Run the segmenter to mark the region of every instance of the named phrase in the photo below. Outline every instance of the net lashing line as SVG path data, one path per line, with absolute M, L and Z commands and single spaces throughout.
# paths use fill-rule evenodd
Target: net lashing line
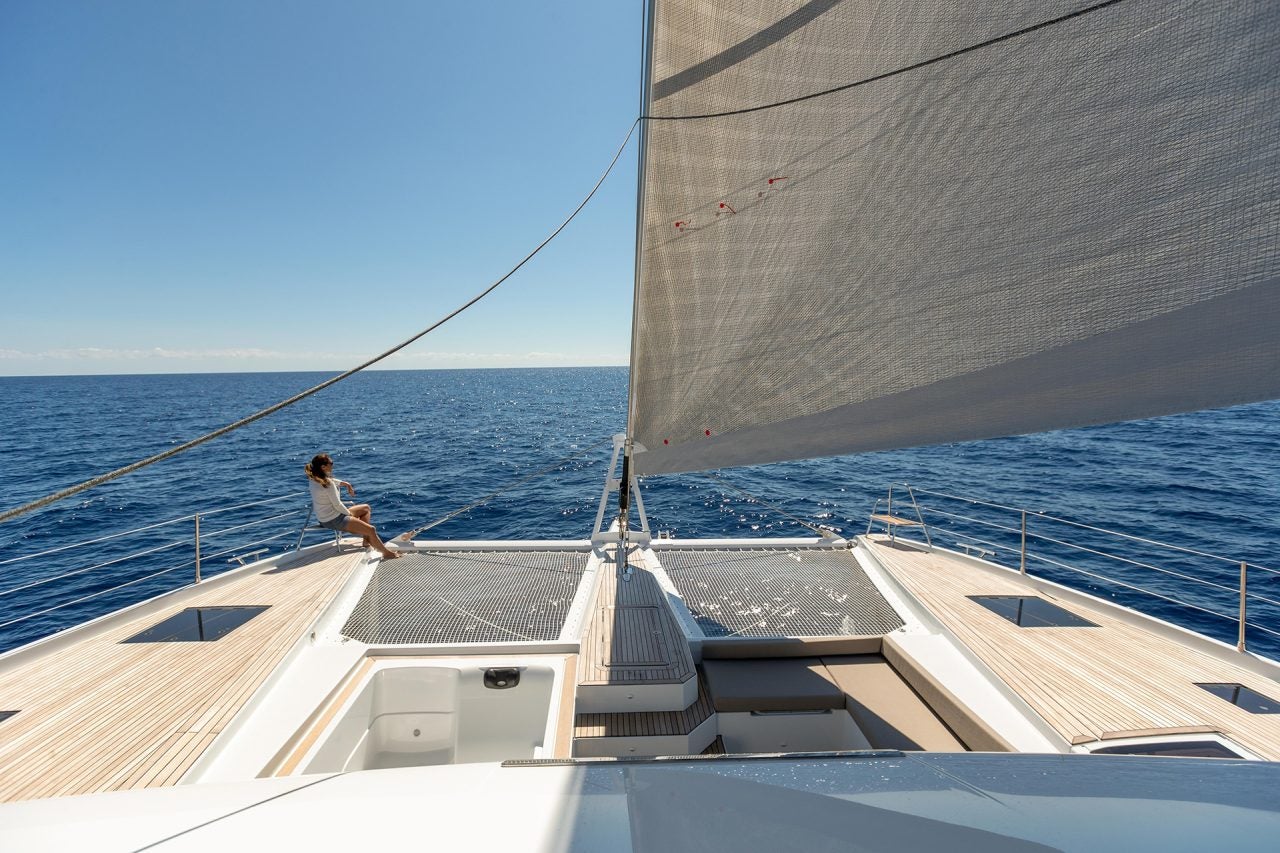
M 289 398 L 202 436 L 175 447 L 17 507 L 0 512 L 0 523 L 4 522 L 85 491 L 179 454 L 252 423 L 311 396 L 383 360 L 410 345 L 471 307 L 501 285 L 559 235 L 595 195 L 618 161 L 639 123 L 636 119 L 607 167 L 590 191 L 581 202 L 555 230 L 505 274 L 464 304 L 411 337 L 361 364 Z
M 0 512 L 0 523 L 7 521 L 179 454 L 254 422 L 302 400 L 379 362 L 413 343 L 478 302 L 503 283 L 556 237 L 588 203 L 611 172 L 640 122 L 644 120 L 675 121 L 715 118 L 762 111 L 827 96 L 902 74 L 972 52 L 1117 5 L 1125 0 L 1106 0 L 1097 4 L 916 63 L 829 89 L 771 103 L 717 113 L 677 116 L 640 115 L 631 125 L 621 145 L 603 174 L 580 204 L 549 236 L 508 272 L 459 308 L 401 343 L 349 370 L 283 401 L 184 444 L 14 508 Z
M 777 506 L 770 503 L 728 481 L 721 476 L 712 472 L 702 472 L 701 476 L 712 480 L 740 494 L 750 500 L 760 504 L 784 516 L 809 529 L 821 537 L 828 538 L 834 533 L 843 534 L 838 528 L 824 528 L 809 522 Z
M 537 478 L 561 469 L 564 465 L 613 441 L 611 437 L 606 438 L 527 475 L 507 485 L 420 527 L 410 530 L 395 537 L 396 541 L 408 542 L 421 533 L 433 528 L 482 505 L 500 495 L 513 490 Z

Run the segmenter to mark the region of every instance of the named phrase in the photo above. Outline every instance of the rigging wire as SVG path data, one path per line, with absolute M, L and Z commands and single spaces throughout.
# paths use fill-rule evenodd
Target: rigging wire
M 0 512 L 1 523 L 100 485 L 191 449 L 249 424 L 300 401 L 369 367 L 408 346 L 480 301 L 514 274 L 564 230 L 593 197 L 617 163 L 639 123 L 639 117 L 632 124 L 609 165 L 583 200 L 553 232 L 509 271 L 464 304 L 413 336 L 359 365 L 289 398 L 202 436 L 175 447 L 17 507 Z
M 835 528 L 825 529 L 811 523 L 744 490 L 712 472 L 701 472 L 702 476 L 715 481 L 762 505 L 779 513 L 813 531 L 823 538 L 829 538 L 833 531 L 837 533 L 843 532 Z
M 974 44 L 906 66 L 828 89 L 774 102 L 756 106 L 711 113 L 669 116 L 642 115 L 642 119 L 656 121 L 680 121 L 726 117 L 758 112 L 822 97 L 873 83 L 938 63 L 1080 17 L 1117 5 L 1125 0 L 1106 0 L 1052 19 L 1047 20 Z
M 406 532 L 394 538 L 399 541 L 408 541 L 418 534 L 441 524 L 463 513 L 480 506 L 499 495 L 512 490 L 534 479 L 558 469 L 568 462 L 587 454 L 612 441 L 612 437 L 603 439 L 588 447 L 578 451 L 546 467 L 533 472 L 483 497 L 472 503 L 457 509 L 425 525 Z
M 413 343 L 477 303 L 503 283 L 563 231 L 592 198 L 611 172 L 641 121 L 678 121 L 726 117 L 772 109 L 837 93 L 896 76 L 969 53 L 1117 5 L 1125 0 L 1104 0 L 1099 3 L 916 63 L 829 89 L 771 103 L 722 112 L 675 116 L 641 115 L 633 121 L 622 143 L 602 175 L 584 199 L 553 232 L 509 271 L 460 307 L 399 344 L 349 370 L 274 405 L 176 447 L 14 508 L 0 512 L 1 523 L 115 479 L 198 446 L 249 424 L 302 400 L 379 362 Z

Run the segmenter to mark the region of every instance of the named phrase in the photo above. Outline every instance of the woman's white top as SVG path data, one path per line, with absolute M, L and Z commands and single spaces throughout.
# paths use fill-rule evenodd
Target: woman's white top
M 328 486 L 324 486 L 308 477 L 310 492 L 316 517 L 319 522 L 326 522 L 334 519 L 343 514 L 349 514 L 349 508 L 341 501 L 338 490 L 338 480 L 330 476 Z

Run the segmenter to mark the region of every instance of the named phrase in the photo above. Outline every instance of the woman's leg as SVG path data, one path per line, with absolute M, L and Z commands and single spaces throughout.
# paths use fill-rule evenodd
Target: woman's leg
M 398 557 L 397 553 L 388 549 L 378 536 L 375 527 L 353 516 L 348 518 L 346 525 L 347 531 L 361 536 L 381 553 L 385 559 L 392 559 Z
M 367 504 L 360 504 L 349 507 L 349 513 L 352 517 L 371 525 L 371 507 Z M 367 536 L 363 538 L 363 546 L 368 547 L 372 544 Z

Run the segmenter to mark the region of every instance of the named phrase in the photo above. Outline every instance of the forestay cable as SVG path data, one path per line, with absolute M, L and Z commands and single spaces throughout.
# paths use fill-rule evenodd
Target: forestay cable
M 501 285 L 561 233 L 564 229 L 588 203 L 611 172 L 627 145 L 639 121 L 638 117 L 632 124 L 619 148 L 603 173 L 584 199 L 554 231 L 509 271 L 471 299 L 439 320 L 404 341 L 351 369 L 287 399 L 191 441 L 25 504 L 0 513 L 0 522 L 4 522 L 133 472 L 188 450 L 254 422 L 302 400 L 379 362 L 413 343 L 469 308 Z

